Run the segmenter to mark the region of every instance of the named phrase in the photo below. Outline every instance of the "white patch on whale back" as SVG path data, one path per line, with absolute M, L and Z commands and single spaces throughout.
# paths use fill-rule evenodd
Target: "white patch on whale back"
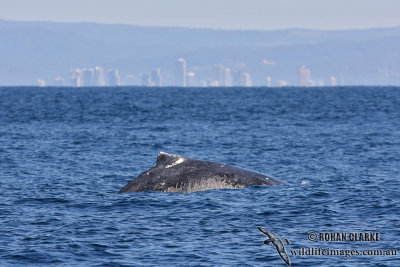
M 175 166 L 184 162 L 185 160 L 184 158 L 180 157 L 179 159 L 171 164 L 166 166 L 165 168 L 169 168 Z

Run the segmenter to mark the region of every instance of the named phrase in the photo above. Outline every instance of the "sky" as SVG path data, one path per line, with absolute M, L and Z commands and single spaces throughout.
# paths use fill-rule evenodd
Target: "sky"
M 0 0 L 0 19 L 11 20 L 37 21 L 76 22 L 92 22 L 112 24 L 117 23 L 136 25 L 157 26 L 172 26 L 223 29 L 245 29 L 268 30 L 291 28 L 300 28 L 333 30 L 363 28 L 389 27 L 400 26 L 400 0 Z

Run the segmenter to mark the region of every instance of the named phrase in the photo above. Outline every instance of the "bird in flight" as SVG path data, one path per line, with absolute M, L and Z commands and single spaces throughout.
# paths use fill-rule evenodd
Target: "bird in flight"
M 268 245 L 274 245 L 279 255 L 282 259 L 287 265 L 291 265 L 290 259 L 286 251 L 286 249 L 284 245 L 284 243 L 288 244 L 289 246 L 290 242 L 288 239 L 284 239 L 284 242 L 280 239 L 276 234 L 265 229 L 263 227 L 257 226 L 258 230 L 270 238 L 266 240 L 264 240 L 263 244 Z

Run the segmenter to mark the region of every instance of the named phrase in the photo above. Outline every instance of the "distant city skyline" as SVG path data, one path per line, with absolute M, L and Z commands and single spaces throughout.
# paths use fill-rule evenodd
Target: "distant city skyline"
M 17 22 L 2 20 L 0 24 L 0 85 L 8 85 L 101 86 L 107 85 L 162 86 L 287 86 L 370 85 L 400 85 L 400 27 L 368 30 L 328 31 L 302 30 L 260 31 L 223 31 L 191 29 L 185 29 L 80 23 Z
M 81 22 L 91 22 L 111 24 L 123 24 L 153 26 L 164 26 L 198 28 L 270 30 L 290 28 L 299 28 L 333 30 L 361 28 L 393 27 L 400 26 L 400 17 L 397 12 L 400 8 L 400 1 L 396 0 L 304 0 L 300 1 L 290 0 L 283 1 L 267 0 L 171 0 L 167 1 L 163 0 L 67 0 L 1 0 L 0 19 L 28 21 Z
M 173 83 L 166 84 L 162 84 L 162 72 L 160 68 L 156 68 L 150 72 L 146 72 L 139 74 L 129 74 L 126 76 L 135 76 L 140 78 L 140 81 L 135 82 L 121 83 L 118 69 L 108 69 L 108 74 L 106 79 L 105 73 L 102 67 L 98 66 L 87 68 L 78 68 L 70 71 L 69 82 L 61 76 L 57 76 L 52 82 L 48 83 L 43 79 L 39 78 L 36 80 L 39 87 L 52 86 L 92 87 L 113 86 L 132 86 L 155 87 L 165 86 L 190 87 L 249 87 L 253 86 L 251 78 L 251 73 L 234 69 L 232 76 L 231 69 L 221 64 L 215 64 L 211 66 L 212 72 L 211 76 L 201 80 L 197 79 L 197 72 L 189 71 L 188 73 L 187 69 L 196 68 L 199 66 L 187 66 L 187 61 L 183 58 L 178 58 L 175 63 L 175 79 Z M 340 76 L 340 84 L 337 84 L 337 77 L 332 76 L 326 81 L 323 79 L 311 80 L 311 71 L 304 64 L 297 69 L 297 83 L 290 83 L 286 80 L 275 80 L 270 76 L 265 76 L 265 83 L 255 85 L 260 87 L 275 87 L 296 86 L 303 87 L 326 86 L 344 86 L 342 78 Z

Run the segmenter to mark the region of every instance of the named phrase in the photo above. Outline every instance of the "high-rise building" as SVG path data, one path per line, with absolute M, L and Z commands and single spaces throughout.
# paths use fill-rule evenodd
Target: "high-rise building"
M 117 69 L 109 69 L 108 72 L 108 85 L 111 86 L 119 86 L 120 84 L 120 77 Z
M 215 64 L 213 67 L 213 84 L 215 84 L 215 86 L 223 86 L 224 84 L 225 68 L 223 65 L 219 64 Z
M 73 87 L 79 87 L 81 86 L 82 74 L 80 69 L 76 69 L 70 72 L 70 85 Z
M 141 85 L 144 86 L 150 86 L 151 84 L 150 77 L 148 73 L 144 73 L 146 74 L 142 74 L 141 79 Z
M 251 77 L 249 73 L 245 72 L 246 73 L 242 73 L 241 78 L 241 85 L 247 87 L 251 87 L 252 85 Z
M 160 86 L 162 85 L 161 80 L 161 76 L 160 69 L 158 68 L 154 70 L 151 73 L 151 82 L 153 86 Z
M 233 72 L 233 85 L 236 86 L 242 86 L 241 76 L 242 74 L 241 72 L 236 70 L 236 71 Z
M 94 76 L 94 72 L 93 68 L 89 68 L 91 69 L 83 69 L 82 72 L 82 86 L 93 86 Z
M 337 84 L 336 78 L 332 76 L 330 78 L 330 85 L 332 86 L 336 86 Z
M 187 86 L 192 87 L 196 86 L 196 74 L 193 72 L 189 72 L 187 75 Z
M 97 66 L 94 68 L 94 72 L 93 85 L 96 86 L 103 86 L 105 85 L 104 72 L 102 68 Z
M 225 68 L 224 73 L 224 83 L 223 85 L 227 87 L 231 87 L 232 85 L 232 79 L 231 72 L 230 68 Z
M 298 86 L 302 86 L 302 87 L 310 85 L 311 81 L 311 74 L 310 70 L 303 65 L 298 69 L 297 76 L 297 82 Z
M 267 87 L 271 87 L 272 85 L 272 80 L 270 76 L 268 76 L 267 78 L 266 76 L 267 86 Z
M 185 87 L 186 85 L 186 60 L 182 58 L 179 58 L 176 64 L 175 75 L 175 85 L 178 86 Z

